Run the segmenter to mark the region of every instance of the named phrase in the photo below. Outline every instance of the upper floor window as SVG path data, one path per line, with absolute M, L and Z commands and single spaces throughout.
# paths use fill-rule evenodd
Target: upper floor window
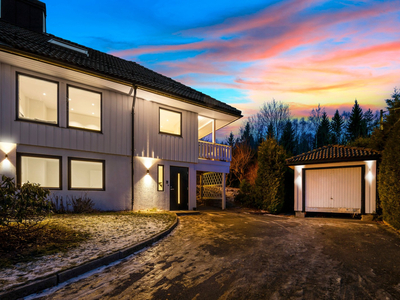
M 68 127 L 78 128 L 95 131 L 101 131 L 101 112 L 102 94 L 98 92 L 91 91 L 71 86 L 68 86 Z
M 179 112 L 172 111 L 160 108 L 159 115 L 160 122 L 159 123 L 160 125 L 159 132 L 168 134 L 180 136 L 182 135 L 181 131 L 182 123 L 182 114 Z
M 58 123 L 58 83 L 43 79 L 21 74 L 17 74 L 17 119 L 38 122 L 42 122 L 57 125 Z

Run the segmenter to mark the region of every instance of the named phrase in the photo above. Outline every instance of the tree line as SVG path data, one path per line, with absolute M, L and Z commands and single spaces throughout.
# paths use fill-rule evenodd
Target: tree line
M 264 103 L 261 107 L 258 113 L 252 116 L 240 127 L 238 136 L 235 136 L 232 131 L 229 136 L 225 139 L 224 143 L 233 146 L 237 144 L 245 144 L 252 149 L 256 150 L 263 140 L 268 137 L 272 137 L 286 150 L 289 155 L 295 155 L 309 151 L 330 144 L 339 144 L 341 145 L 356 144 L 361 141 L 354 142 L 358 139 L 370 137 L 375 128 L 379 127 L 380 119 L 380 112 L 369 109 L 363 111 L 356 99 L 351 111 L 344 111 L 340 113 L 338 109 L 331 119 L 327 114 L 324 107 L 318 106 L 310 111 L 308 118 L 292 118 L 289 105 L 274 99 L 272 101 Z

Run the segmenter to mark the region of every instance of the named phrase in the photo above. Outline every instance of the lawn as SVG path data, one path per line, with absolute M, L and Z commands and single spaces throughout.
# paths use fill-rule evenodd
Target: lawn
M 70 214 L 54 215 L 44 220 L 48 225 L 43 233 L 33 238 L 27 238 L 25 242 L 14 246 L 3 242 L 0 247 L 0 289 L 6 289 L 14 285 L 41 277 L 103 256 L 139 242 L 156 234 L 170 226 L 176 218 L 174 214 L 163 212 L 120 212 L 112 213 L 77 214 Z M 1 235 L 0 240 L 4 241 Z

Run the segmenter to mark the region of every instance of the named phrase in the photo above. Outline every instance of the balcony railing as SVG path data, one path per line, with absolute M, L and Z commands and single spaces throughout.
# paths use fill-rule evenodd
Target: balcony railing
M 206 159 L 224 161 L 230 162 L 232 158 L 232 150 L 230 146 L 201 141 L 199 141 L 199 158 Z

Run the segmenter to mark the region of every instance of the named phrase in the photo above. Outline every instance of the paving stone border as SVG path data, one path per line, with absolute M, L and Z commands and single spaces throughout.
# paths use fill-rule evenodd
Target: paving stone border
M 54 286 L 98 268 L 104 266 L 108 265 L 116 261 L 124 258 L 144 248 L 148 247 L 170 234 L 176 227 L 179 223 L 178 212 L 174 223 L 168 228 L 152 237 L 131 246 L 127 247 L 108 255 L 93 260 L 75 267 L 72 267 L 66 270 L 60 271 L 48 276 L 31 281 L 19 286 L 11 288 L 9 291 L 1 292 L 0 295 L 0 299 L 8 300 L 21 298 Z

